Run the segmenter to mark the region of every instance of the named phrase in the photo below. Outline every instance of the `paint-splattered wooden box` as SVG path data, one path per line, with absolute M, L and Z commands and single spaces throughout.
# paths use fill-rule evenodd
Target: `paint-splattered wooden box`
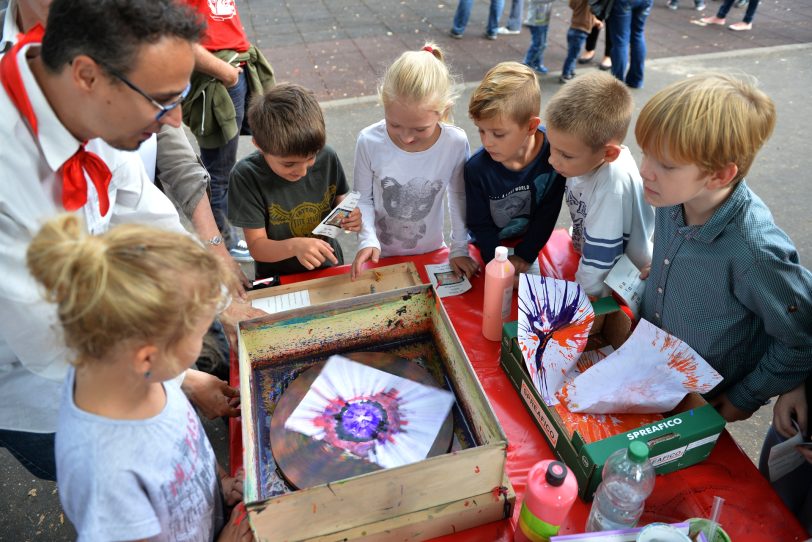
M 429 285 L 417 285 L 396 290 L 365 295 L 281 313 L 242 323 L 239 332 L 239 355 L 244 437 L 245 497 L 252 526 L 259 540 L 278 541 L 317 541 L 360 540 L 366 541 L 425 540 L 510 516 L 516 496 L 504 472 L 507 440 L 442 306 Z M 406 358 L 420 358 L 436 379 L 454 392 L 458 409 L 455 418 L 455 445 L 452 452 L 400 467 L 382 470 L 314 487 L 286 492 L 273 460 L 269 435 L 270 422 L 276 402 L 290 382 L 305 368 L 334 354 L 373 350 L 393 353 Z

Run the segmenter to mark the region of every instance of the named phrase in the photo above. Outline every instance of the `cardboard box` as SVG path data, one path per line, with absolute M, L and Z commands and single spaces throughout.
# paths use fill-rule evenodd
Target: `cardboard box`
M 239 324 L 239 351 L 245 478 L 245 498 L 251 524 L 259 540 L 283 541 L 386 540 L 425 540 L 510 516 L 516 496 L 504 472 L 507 440 L 447 316 L 429 285 L 419 285 L 288 311 Z M 389 347 L 414 352 L 433 347 L 437 355 L 428 353 L 423 361 L 438 382 L 445 382 L 454 393 L 459 411 L 454 423 L 464 425 L 460 432 L 469 435 L 452 452 L 396 468 L 387 469 L 279 495 L 271 495 L 268 430 L 276 400 L 300 370 L 331 355 L 368 350 L 391 351 Z
M 709 455 L 725 424 L 724 419 L 697 394 L 689 394 L 671 413 L 667 413 L 662 421 L 641 426 L 633 431 L 623 433 L 588 444 L 577 431 L 570 437 L 555 409 L 547 406 L 536 390 L 527 372 L 517 339 L 518 322 L 504 323 L 500 359 L 502 366 L 535 422 L 558 457 L 568 465 L 575 474 L 579 485 L 579 495 L 585 500 L 591 499 L 601 479 L 602 467 L 609 455 L 635 439 L 644 442 L 650 447 L 650 457 L 657 473 L 668 473 L 702 461 Z M 586 350 L 609 344 L 616 348 L 629 336 L 631 321 L 612 298 L 604 298 L 593 303 L 596 316 Z

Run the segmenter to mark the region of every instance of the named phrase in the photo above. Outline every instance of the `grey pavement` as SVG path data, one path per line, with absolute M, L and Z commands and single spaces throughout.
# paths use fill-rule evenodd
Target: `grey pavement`
M 337 150 L 348 176 L 352 177 L 355 138 L 359 130 L 384 116 L 373 95 L 379 69 L 403 50 L 421 46 L 427 35 L 437 42 L 450 43 L 449 59 L 462 73 L 461 95 L 455 109 L 454 119 L 467 133 L 473 150 L 479 147 L 478 134 L 465 113 L 471 90 L 487 68 L 501 60 L 520 59 L 526 45 L 526 33 L 491 42 L 481 39 L 488 2 L 477 0 L 465 38 L 454 43 L 444 37 L 456 3 L 397 0 L 371 2 L 364 0 L 309 0 L 284 4 L 262 0 L 245 0 L 239 3 L 244 24 L 270 55 L 281 80 L 297 81 L 318 91 L 325 114 L 329 144 Z M 645 88 L 633 91 L 637 111 L 657 91 L 675 80 L 703 71 L 720 70 L 754 78 L 777 104 L 778 121 L 775 133 L 755 162 L 747 181 L 772 209 L 777 223 L 792 237 L 807 268 L 812 264 L 812 223 L 808 210 L 812 205 L 809 191 L 812 156 L 808 149 L 812 112 L 809 93 L 812 83 L 812 43 L 812 3 L 808 0 L 765 0 L 759 7 L 752 33 L 734 33 L 725 29 L 696 27 L 687 22 L 698 15 L 687 7 L 692 1 L 683 0 L 684 7 L 675 13 L 656 5 L 647 28 L 652 61 L 647 62 Z M 55 485 L 32 478 L 4 449 L 0 449 L 0 541 L 46 540 L 51 541 L 74 540 L 75 533 L 59 507 Z M 751 419 L 727 427 L 754 462 L 772 415 L 770 407 L 763 408 Z M 557 8 L 558 28 L 551 26 L 548 66 L 558 66 L 563 59 L 562 42 L 566 25 L 563 3 Z M 222 464 L 228 464 L 227 435 L 221 420 L 204 424 Z M 543 105 L 559 86 L 554 77 L 541 78 Z M 342 55 L 324 44 L 349 39 L 355 48 Z M 348 260 L 355 253 L 351 238 L 342 238 Z M 640 154 L 631 131 L 626 143 L 638 159 Z M 303 20 L 316 13 L 312 27 L 288 18 L 294 14 Z M 241 156 L 251 151 L 250 138 L 242 138 Z M 569 226 L 565 209 L 558 220 L 561 227 Z M 730 21 L 738 20 L 742 10 L 732 10 Z M 289 55 L 283 63 L 274 59 L 282 51 Z M 333 25 L 318 14 L 329 11 Z M 709 1 L 709 11 L 719 4 Z M 341 52 L 350 45 L 341 41 Z

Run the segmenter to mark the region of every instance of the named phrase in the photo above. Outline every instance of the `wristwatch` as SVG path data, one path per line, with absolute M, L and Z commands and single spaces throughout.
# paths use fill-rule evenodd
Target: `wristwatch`
M 223 240 L 222 236 L 218 235 L 215 236 L 208 240 L 208 244 L 214 246 L 218 246 L 222 244 Z

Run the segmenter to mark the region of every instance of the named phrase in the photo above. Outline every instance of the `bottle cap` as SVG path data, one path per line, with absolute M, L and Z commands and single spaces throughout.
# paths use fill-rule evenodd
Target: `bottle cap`
M 649 455 L 649 450 L 648 446 L 644 443 L 639 441 L 634 441 L 629 444 L 628 451 L 628 457 L 633 461 L 638 463 L 643 462 L 648 459 Z
M 498 261 L 505 261 L 507 260 L 508 252 L 507 248 L 502 246 L 498 246 L 495 250 L 495 259 Z
M 557 461 L 553 461 L 548 465 L 545 477 L 546 481 L 550 486 L 557 487 L 562 485 L 566 479 L 568 471 L 566 466 L 564 463 Z

